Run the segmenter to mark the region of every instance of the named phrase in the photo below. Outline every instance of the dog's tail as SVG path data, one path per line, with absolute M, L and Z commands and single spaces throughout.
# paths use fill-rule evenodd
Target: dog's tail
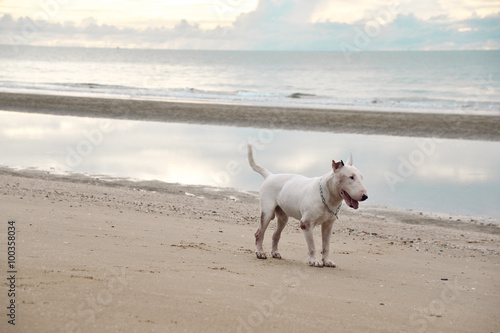
M 260 174 L 265 178 L 266 178 L 272 174 L 271 172 L 264 168 L 256 164 L 256 163 L 253 156 L 253 148 L 251 144 L 248 144 L 248 157 L 249 163 L 252 169 L 256 172 Z

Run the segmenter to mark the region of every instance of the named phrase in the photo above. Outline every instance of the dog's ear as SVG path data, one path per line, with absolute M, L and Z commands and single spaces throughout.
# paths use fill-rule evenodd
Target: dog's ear
M 339 172 L 340 170 L 344 165 L 344 164 L 342 160 L 339 162 L 335 162 L 333 159 L 332 162 L 332 167 L 334 172 Z
M 347 162 L 347 165 L 352 166 L 353 164 L 353 159 L 352 154 L 351 152 Z

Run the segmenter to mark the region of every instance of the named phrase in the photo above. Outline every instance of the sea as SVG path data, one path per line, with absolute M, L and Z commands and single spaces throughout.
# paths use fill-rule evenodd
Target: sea
M 361 52 L 348 57 L 341 52 L 300 52 L 156 50 L 17 46 L 5 45 L 0 47 L 0 91 L 87 96 L 173 101 L 186 101 L 259 105 L 371 110 L 481 114 L 500 114 L 500 51 L 453 51 L 433 52 L 427 51 Z
M 0 104 L 0 166 L 22 169 L 33 168 L 54 173 L 83 174 L 102 179 L 123 178 L 233 188 L 246 191 L 258 191 L 263 179 L 249 168 L 246 158 L 246 142 L 253 142 L 258 163 L 277 173 L 299 173 L 310 177 L 319 176 L 331 171 L 331 160 L 346 160 L 352 152 L 355 164 L 363 174 L 370 199 L 360 205 L 371 204 L 443 214 L 486 217 L 491 223 L 500 224 L 500 142 L 385 136 L 381 135 L 341 134 L 334 130 L 327 132 L 300 131 L 137 121 L 117 119 L 109 120 L 21 113 L 3 109 Z M 500 51 L 406 52 L 363 52 L 346 58 L 342 52 L 185 51 L 11 46 L 0 46 L 0 92 L 47 94 L 146 100 L 180 101 L 308 108 L 343 109 L 374 111 L 420 112 L 500 115 Z M 464 217 L 463 222 L 477 219 Z

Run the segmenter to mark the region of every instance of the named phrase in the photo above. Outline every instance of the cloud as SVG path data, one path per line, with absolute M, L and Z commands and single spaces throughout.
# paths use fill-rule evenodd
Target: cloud
M 473 18 L 465 20 L 450 22 L 441 18 L 437 18 L 427 21 L 421 20 L 410 14 L 405 16 L 401 15 L 389 26 L 386 34 L 374 42 L 375 46 L 381 48 L 393 49 L 397 48 L 405 50 L 437 50 L 456 49 L 460 50 L 465 49 L 487 49 L 491 48 L 495 41 L 500 43 L 500 14 L 484 18 Z
M 99 24 L 95 18 L 89 17 L 78 22 L 50 22 L 27 17 L 15 19 L 7 14 L 0 18 L 0 43 L 13 45 L 26 44 L 34 45 L 115 47 L 172 49 L 261 50 L 300 50 L 331 51 L 348 50 L 353 51 L 376 50 L 434 50 L 457 49 L 500 49 L 500 12 L 486 17 L 475 15 L 466 19 L 454 20 L 447 16 L 444 10 L 437 10 L 435 16 L 425 19 L 407 11 L 403 5 L 375 6 L 360 19 L 353 22 L 335 22 L 318 17 L 318 11 L 326 8 L 326 0 L 299 1 L 295 0 L 260 0 L 256 8 L 252 11 L 240 14 L 230 26 L 218 26 L 208 29 L 202 29 L 199 24 L 182 19 L 174 27 L 154 26 L 148 28 L 120 27 L 110 24 Z M 426 0 L 430 4 L 439 5 L 433 0 Z

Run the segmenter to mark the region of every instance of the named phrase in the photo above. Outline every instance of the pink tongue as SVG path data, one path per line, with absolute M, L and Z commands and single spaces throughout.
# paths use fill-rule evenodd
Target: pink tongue
M 342 192 L 344 199 L 344 200 L 348 206 L 356 210 L 359 208 L 359 202 L 351 198 L 349 195 L 346 191 L 342 191 Z
M 352 202 L 352 206 L 351 207 L 356 210 L 359 208 L 359 202 L 352 199 L 351 198 Z

